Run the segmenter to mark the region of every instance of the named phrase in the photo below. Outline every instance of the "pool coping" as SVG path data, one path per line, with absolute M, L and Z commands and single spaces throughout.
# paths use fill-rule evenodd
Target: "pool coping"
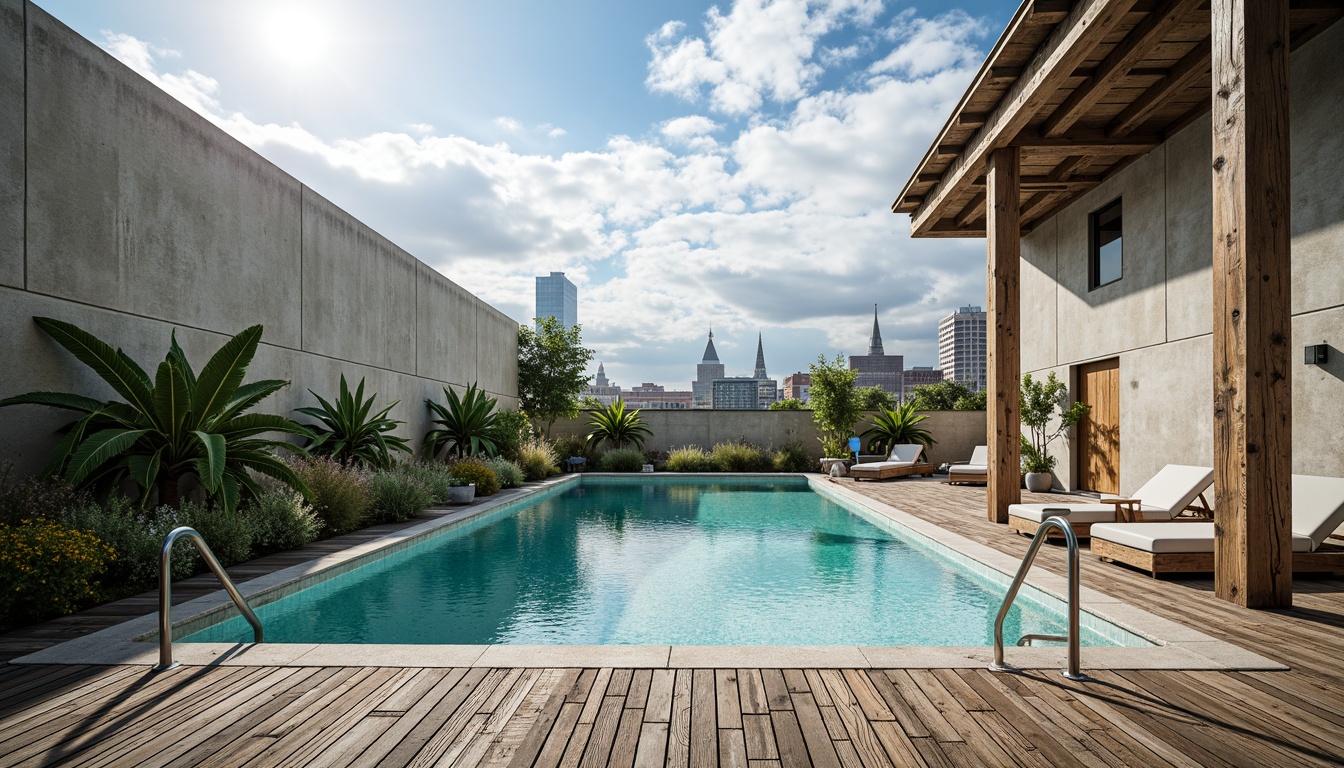
M 992 660 L 992 647 L 871 646 L 472 645 L 441 645 L 176 643 L 173 658 L 182 665 L 437 667 L 600 667 L 672 668 L 739 667 L 791 668 L 816 667 L 905 669 L 982 668 Z M 1083 667 L 1103 669 L 1230 670 L 1287 670 L 1287 666 L 1082 585 L 1080 592 L 1082 610 L 1153 643 L 1151 647 L 1082 647 Z M 263 575 L 237 585 L 246 598 L 265 594 L 268 603 L 382 556 L 411 546 L 481 515 L 602 473 L 562 475 L 491 499 L 320 558 Z M 10 661 L 17 664 L 154 665 L 158 663 L 157 616 L 154 612 Z M 814 491 L 857 506 L 960 556 L 1012 578 L 1021 560 L 860 493 L 817 473 L 800 474 Z M 173 607 L 175 636 L 183 636 L 213 621 L 216 613 L 234 608 L 222 589 Z M 1057 669 L 1065 663 L 1064 647 L 1008 647 L 1007 661 L 1022 669 Z M 1024 583 L 1058 600 L 1068 593 L 1066 578 L 1035 568 Z M 779 474 L 735 473 L 686 473 L 677 477 L 734 478 L 781 478 Z

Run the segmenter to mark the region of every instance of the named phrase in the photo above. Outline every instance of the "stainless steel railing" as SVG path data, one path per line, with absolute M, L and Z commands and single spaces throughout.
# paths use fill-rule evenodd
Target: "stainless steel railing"
M 1036 641 L 1067 642 L 1067 667 L 1062 673 L 1064 677 L 1073 680 L 1086 680 L 1091 679 L 1080 670 L 1079 550 L 1076 536 L 1070 524 L 1062 518 L 1068 515 L 1068 509 L 1047 509 L 1043 511 L 1047 514 L 1039 527 L 1000 608 L 995 622 L 994 661 L 989 668 L 992 672 L 1019 671 L 1016 667 L 1007 664 L 1004 658 L 1003 625 L 1021 586 L 1051 528 L 1058 528 L 1066 540 L 1068 567 L 1068 634 L 1064 636 L 1032 633 L 1023 635 L 1017 644 L 1024 646 Z
M 172 584 L 171 557 L 172 548 L 177 539 L 187 537 L 194 543 L 209 567 L 220 581 L 235 604 L 252 627 L 256 643 L 263 643 L 263 629 L 259 620 L 197 530 L 184 526 L 172 530 L 165 539 L 161 550 L 159 587 L 159 664 L 152 669 L 156 671 L 164 671 L 179 666 L 173 659 L 172 646 L 171 591 Z

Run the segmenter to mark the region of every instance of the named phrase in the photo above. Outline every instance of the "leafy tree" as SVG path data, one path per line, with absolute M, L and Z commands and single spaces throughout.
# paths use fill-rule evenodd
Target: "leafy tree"
M 910 444 L 917 444 L 927 448 L 937 443 L 929 431 L 917 426 L 928 417 L 918 413 L 914 403 L 909 402 L 892 409 L 884 408 L 874 419 L 874 426 L 863 433 L 862 437 L 869 438 L 868 449 L 870 453 L 886 453 L 893 445 Z
M 814 420 L 823 433 L 822 442 L 824 451 L 830 456 L 843 456 L 847 454 L 846 442 L 862 413 L 862 408 L 855 385 L 858 372 L 847 368 L 843 356 L 839 355 L 832 361 L 828 361 L 824 355 L 819 355 L 817 362 L 810 365 L 811 383 L 809 391 Z
M 518 341 L 519 350 L 518 385 L 520 406 L 546 438 L 557 418 L 578 416 L 578 396 L 588 384 L 586 369 L 596 353 L 582 346 L 580 327 L 576 325 L 566 329 L 553 316 L 539 319 L 539 327 L 536 331 L 526 326 L 520 326 Z
M 339 394 L 334 404 L 309 390 L 320 403 L 320 407 L 302 407 L 295 411 L 318 419 L 320 424 L 306 426 L 316 435 L 306 447 L 310 453 L 329 456 L 345 465 L 357 465 L 385 469 L 392 465 L 392 451 L 409 454 L 413 452 L 405 438 L 387 434 L 404 422 L 388 418 L 387 414 L 400 402 L 396 401 L 370 417 L 377 394 L 371 394 L 368 399 L 364 399 L 365 380 L 361 378 L 356 391 L 351 393 L 343 373 L 340 379 Z
M 604 407 L 605 404 L 596 398 L 590 395 L 586 395 L 579 399 L 578 408 L 581 410 L 598 410 Z
M 913 402 L 916 410 L 925 411 L 957 410 L 957 402 L 972 395 L 968 387 L 960 382 L 946 380 L 941 382 L 916 386 L 914 392 Z
M 494 411 L 497 400 L 490 397 L 473 382 L 460 396 L 453 390 L 444 387 L 446 406 L 427 399 L 426 403 L 432 413 L 439 416 L 430 423 L 437 425 L 426 434 L 422 444 L 431 457 L 445 450 L 452 456 L 463 457 L 480 455 L 493 456 L 498 450 L 496 442 L 496 423 L 498 416 Z
M 987 407 L 987 392 L 983 390 L 971 393 L 958 399 L 954 405 L 954 410 L 962 411 L 975 410 L 984 411 Z
M 892 409 L 896 407 L 895 397 L 880 386 L 875 385 L 856 389 L 862 409 L 866 411 L 877 411 L 885 409 Z
M 1088 413 L 1090 406 L 1082 402 L 1076 402 L 1066 408 L 1062 407 L 1067 398 L 1067 387 L 1052 371 L 1044 381 L 1036 381 L 1029 373 L 1022 377 L 1020 403 L 1021 420 L 1030 430 L 1030 440 L 1026 435 L 1022 435 L 1022 448 L 1023 464 L 1026 471 L 1036 473 L 1052 472 L 1057 458 L 1049 454 L 1049 445 L 1067 430 L 1081 421 Z M 1050 423 L 1056 419 L 1058 410 L 1058 424 L 1051 430 Z
M 270 432 L 313 437 L 305 427 L 279 415 L 245 413 L 289 382 L 278 379 L 242 383 L 264 330 L 260 324 L 246 329 L 226 342 L 196 375 L 173 334 L 165 361 L 160 363 L 153 380 L 132 358 L 72 324 L 39 316 L 34 320 L 47 334 L 100 376 L 126 402 L 98 400 L 78 394 L 35 392 L 0 400 L 0 407 L 23 404 L 46 405 L 85 414 L 64 428 L 65 434 L 44 474 L 63 477 L 74 486 L 115 488 L 127 477 L 140 486 L 143 502 L 158 488 L 158 504 L 176 507 L 180 502 L 179 483 L 184 476 L 195 476 L 207 493 L 229 511 L 237 508 L 243 490 L 257 496 L 260 492 L 250 470 L 273 477 L 308 494 L 305 484 L 272 452 L 277 448 L 304 455 L 304 450 L 284 441 L 257 437 Z
M 629 443 L 642 450 L 645 437 L 652 433 L 639 415 L 639 410 L 626 410 L 624 399 L 617 399 L 612 405 L 599 407 L 590 418 L 589 425 L 593 430 L 587 437 L 588 444 L 595 447 L 605 442 L 610 443 L 613 449 L 619 450 Z
M 794 411 L 810 409 L 810 406 L 799 399 L 793 398 L 786 398 L 770 404 L 769 410 L 789 410 Z

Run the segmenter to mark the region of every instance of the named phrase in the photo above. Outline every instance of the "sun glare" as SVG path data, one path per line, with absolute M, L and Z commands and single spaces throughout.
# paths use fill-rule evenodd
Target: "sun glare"
M 319 65 L 329 56 L 332 45 L 331 30 L 319 7 L 287 3 L 277 3 L 261 20 L 261 36 L 267 49 L 278 62 L 292 69 L 305 69 Z

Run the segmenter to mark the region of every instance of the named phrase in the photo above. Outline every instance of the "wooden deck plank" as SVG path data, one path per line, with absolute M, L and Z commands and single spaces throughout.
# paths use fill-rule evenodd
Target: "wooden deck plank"
M 795 714 L 806 745 L 811 764 L 823 768 L 839 768 L 839 760 L 826 727 L 813 697 L 810 693 L 797 693 L 792 696 Z
M 651 722 L 645 721 L 641 726 L 634 764 L 635 768 L 663 768 L 668 746 L 669 727 L 667 722 Z
M 718 765 L 728 768 L 747 768 L 747 756 L 744 732 L 740 729 L 719 729 L 718 733 L 719 737 L 717 754 L 719 758 Z
M 737 669 L 740 698 L 740 708 L 742 713 L 761 714 L 768 714 L 769 710 L 766 694 L 760 670 L 754 669 Z
M 779 756 L 770 716 L 766 714 L 746 714 L 742 715 L 745 746 L 749 761 L 768 760 L 778 760 Z
M 692 722 L 691 717 L 693 677 L 693 669 L 676 669 L 672 699 L 667 752 L 667 768 L 686 768 L 690 765 L 691 737 Z
M 624 708 L 624 698 L 619 696 L 607 696 L 603 698 L 596 717 L 580 764 L 580 768 L 604 768 L 608 762 Z M 582 722 L 582 713 L 579 720 Z
M 718 715 L 718 727 L 728 729 L 742 729 L 740 695 L 736 671 L 732 669 L 722 669 L 714 671 L 717 697 L 716 704 Z
M 632 768 L 635 760 L 642 730 L 643 710 L 628 707 L 629 696 L 626 700 L 627 706 L 622 712 L 615 739 L 612 745 L 608 768 Z
M 781 671 L 776 669 L 761 669 L 760 673 L 766 696 L 767 704 L 770 710 L 783 709 L 792 709 L 789 688 Z
M 715 671 L 708 669 L 695 669 L 693 675 L 693 681 L 690 717 L 690 768 L 711 768 L 718 764 L 718 751 L 716 702 L 717 698 Z
M 582 703 L 565 700 L 562 705 L 533 764 L 538 768 L 554 768 L 559 765 L 567 749 L 572 735 L 577 726 Z M 521 751 L 513 764 L 519 768 L 523 768 L 529 764 L 525 759 L 525 755 Z
M 644 718 L 645 722 L 661 722 L 666 723 L 670 721 L 674 691 L 675 671 L 668 669 L 658 669 L 652 671 L 650 686 L 646 705 Z

